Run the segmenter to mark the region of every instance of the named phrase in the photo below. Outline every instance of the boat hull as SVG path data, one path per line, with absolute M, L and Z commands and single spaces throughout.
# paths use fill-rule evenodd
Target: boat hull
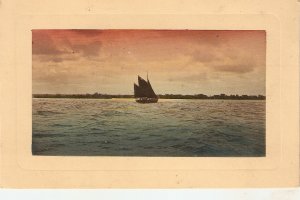
M 158 102 L 158 98 L 137 98 L 136 101 L 138 103 L 145 103 L 143 104 L 148 103 L 157 103 Z

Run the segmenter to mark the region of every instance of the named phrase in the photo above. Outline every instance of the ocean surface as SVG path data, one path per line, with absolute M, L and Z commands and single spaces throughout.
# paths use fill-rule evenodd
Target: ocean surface
M 32 123 L 32 155 L 45 155 L 60 156 L 64 155 L 77 156 L 173 156 L 192 157 L 197 156 L 208 157 L 265 156 L 265 100 L 259 100 L 182 100 L 161 99 L 155 104 L 140 104 L 131 99 L 41 99 L 33 98 Z

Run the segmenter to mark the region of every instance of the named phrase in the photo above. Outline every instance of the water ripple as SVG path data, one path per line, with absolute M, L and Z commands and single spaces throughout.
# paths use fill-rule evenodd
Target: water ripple
M 32 152 L 36 155 L 88 155 L 111 156 L 265 156 L 265 101 L 197 100 L 168 100 L 162 99 L 156 104 L 138 104 L 131 99 L 33 99 L 33 135 Z

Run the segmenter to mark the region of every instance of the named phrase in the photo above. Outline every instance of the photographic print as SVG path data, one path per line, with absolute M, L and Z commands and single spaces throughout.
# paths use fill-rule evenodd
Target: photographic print
M 178 30 L 98 29 L 33 29 L 32 37 L 32 154 L 48 156 L 126 156 L 177 157 L 261 157 L 266 156 L 266 31 L 262 30 Z

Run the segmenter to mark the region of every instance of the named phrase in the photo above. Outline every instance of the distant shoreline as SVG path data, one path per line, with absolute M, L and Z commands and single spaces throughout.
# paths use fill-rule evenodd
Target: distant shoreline
M 232 100 L 264 100 L 267 98 L 263 95 L 228 95 L 224 94 L 208 96 L 203 94 L 190 95 L 170 94 L 167 94 L 163 95 L 158 95 L 159 99 L 211 99 Z M 83 99 L 104 99 L 123 98 L 134 98 L 134 96 L 132 95 L 115 95 L 103 94 L 95 93 L 93 94 L 33 94 L 32 97 L 35 98 L 62 98 Z

